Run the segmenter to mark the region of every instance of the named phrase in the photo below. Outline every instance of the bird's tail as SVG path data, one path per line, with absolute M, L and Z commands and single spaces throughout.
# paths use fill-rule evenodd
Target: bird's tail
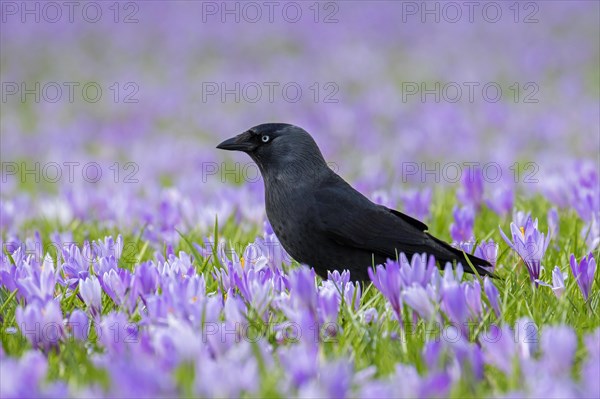
M 494 274 L 486 268 L 491 268 L 492 266 L 488 261 L 464 252 L 429 234 L 428 235 L 435 243 L 439 248 L 438 254 L 433 254 L 436 256 L 436 260 L 442 265 L 447 262 L 460 262 L 463 266 L 464 271 L 468 273 L 475 274 L 475 270 L 480 276 L 488 276 L 492 278 L 498 278 Z

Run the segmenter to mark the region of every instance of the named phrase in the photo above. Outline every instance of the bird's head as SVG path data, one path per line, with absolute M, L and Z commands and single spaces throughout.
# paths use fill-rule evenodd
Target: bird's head
M 247 153 L 258 165 L 263 176 L 275 170 L 280 171 L 286 170 L 290 172 L 296 170 L 300 172 L 320 167 L 326 164 L 317 145 L 311 136 L 304 129 L 290 124 L 280 123 L 265 123 L 251 128 L 244 132 L 219 144 L 216 148 L 225 150 L 240 151 Z

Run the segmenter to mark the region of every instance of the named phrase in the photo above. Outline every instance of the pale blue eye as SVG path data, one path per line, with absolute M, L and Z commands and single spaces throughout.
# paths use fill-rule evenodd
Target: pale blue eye
M 261 137 L 263 143 L 267 143 L 270 139 L 271 138 L 267 135 L 263 135 L 262 138 Z

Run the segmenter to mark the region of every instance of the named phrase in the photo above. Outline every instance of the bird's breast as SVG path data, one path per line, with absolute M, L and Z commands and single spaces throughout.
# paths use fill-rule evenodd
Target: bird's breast
M 309 201 L 306 194 L 303 196 L 299 194 L 297 190 L 291 189 L 284 193 L 278 190 L 269 190 L 268 187 L 265 191 L 265 201 L 267 217 L 279 241 L 290 255 L 298 261 L 303 262 L 302 252 L 298 249 L 307 244 L 306 239 L 310 234 L 310 225 L 314 219 L 309 206 Z

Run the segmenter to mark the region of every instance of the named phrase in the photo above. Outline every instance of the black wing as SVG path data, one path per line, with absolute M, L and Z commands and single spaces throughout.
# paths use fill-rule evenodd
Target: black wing
M 400 212 L 373 203 L 349 185 L 338 176 L 334 176 L 326 181 L 315 191 L 317 222 L 317 228 L 324 234 L 341 245 L 365 250 L 375 254 L 396 259 L 396 250 L 409 253 L 430 252 L 428 235 L 423 231 L 428 228 L 425 224 Z
M 460 261 L 467 272 L 471 272 L 463 252 L 425 232 L 427 226 L 423 223 L 398 211 L 373 203 L 338 176 L 334 175 L 321 184 L 315 193 L 317 221 L 316 226 L 320 233 L 341 245 L 363 250 L 367 252 L 392 259 L 396 259 L 398 252 L 404 252 L 409 258 L 411 254 L 424 252 L 433 255 L 440 264 L 447 262 Z M 480 266 L 490 266 L 489 262 L 468 254 L 466 256 L 480 275 L 494 275 Z

